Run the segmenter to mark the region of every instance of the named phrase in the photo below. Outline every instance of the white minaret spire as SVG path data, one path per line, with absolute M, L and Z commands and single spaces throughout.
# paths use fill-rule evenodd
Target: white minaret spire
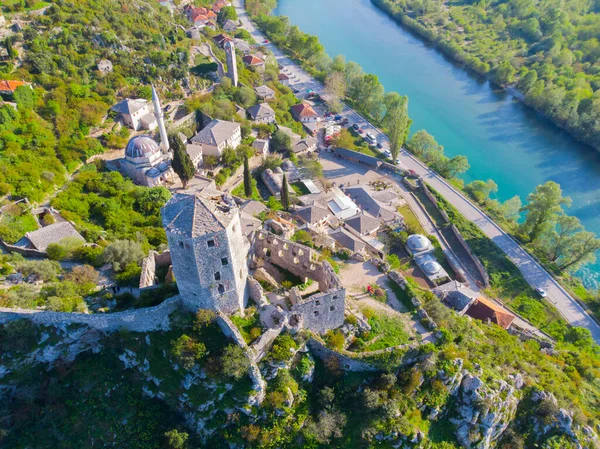
M 236 87 L 238 86 L 238 80 L 237 63 L 235 51 L 235 47 L 232 41 L 227 41 L 224 47 L 226 52 L 227 72 L 227 76 L 232 80 L 232 84 Z
M 161 106 L 159 98 L 155 89 L 154 85 L 152 83 L 152 100 L 154 107 L 154 114 L 158 124 L 159 132 L 161 141 L 160 144 L 164 152 L 167 152 L 169 149 L 169 145 L 167 133 L 166 128 L 164 122 L 164 115 Z

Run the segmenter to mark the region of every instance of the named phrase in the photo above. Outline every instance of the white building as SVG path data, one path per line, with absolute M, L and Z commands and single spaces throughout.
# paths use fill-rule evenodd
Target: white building
M 136 131 L 145 130 L 155 130 L 157 126 L 156 116 L 151 112 L 151 103 L 144 99 L 131 99 L 127 98 L 118 103 L 110 109 L 118 113 L 124 125 Z
M 227 147 L 235 149 L 241 144 L 241 128 L 239 124 L 234 122 L 224 121 L 215 119 L 199 132 L 191 139 L 191 143 L 202 145 L 204 156 L 208 155 L 220 157 Z
M 276 115 L 274 110 L 266 103 L 262 103 L 253 106 L 247 109 L 248 114 L 254 123 L 262 124 L 266 124 L 275 123 L 276 119 Z

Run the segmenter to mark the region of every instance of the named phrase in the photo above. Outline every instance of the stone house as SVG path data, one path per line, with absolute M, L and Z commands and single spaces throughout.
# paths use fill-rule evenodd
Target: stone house
M 284 73 L 279 73 L 278 77 L 278 81 L 283 85 L 285 86 L 289 86 L 290 84 L 290 80 L 289 76 Z
M 126 98 L 109 109 L 117 113 L 123 122 L 124 125 L 135 131 L 146 130 L 154 130 L 158 125 L 155 115 L 152 111 L 151 103 L 144 99 L 132 99 Z
M 50 244 L 58 243 L 65 238 L 73 238 L 85 242 L 85 240 L 68 221 L 61 221 L 43 227 L 35 231 L 27 232 L 25 235 L 16 245 L 17 246 L 34 249 L 41 252 L 45 252 Z
M 248 116 L 251 118 L 254 123 L 262 124 L 266 124 L 275 123 L 276 119 L 276 115 L 274 110 L 266 103 L 261 103 L 251 107 L 247 109 Z
M 264 71 L 266 64 L 264 60 L 257 56 L 256 55 L 248 54 L 242 58 L 242 60 L 247 67 L 253 68 L 259 71 Z
M 223 30 L 227 32 L 234 33 L 236 32 L 238 28 L 237 24 L 233 21 L 231 20 L 227 20 L 223 26 Z
M 208 155 L 220 157 L 226 147 L 235 149 L 241 144 L 241 126 L 237 123 L 215 119 L 200 131 L 191 139 L 191 143 L 201 145 L 203 149 L 204 156 Z
M 263 85 L 256 88 L 255 87 L 255 92 L 258 98 L 259 98 L 263 100 L 267 100 L 274 99 L 275 97 L 275 91 L 267 86 Z
M 270 140 L 268 139 L 257 139 L 252 143 L 252 147 L 256 149 L 262 156 L 263 159 L 267 157 L 269 154 L 269 150 Z

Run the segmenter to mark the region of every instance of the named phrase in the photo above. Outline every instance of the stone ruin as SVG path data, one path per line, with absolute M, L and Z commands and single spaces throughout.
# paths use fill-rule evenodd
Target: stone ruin
M 345 289 L 329 262 L 318 260 L 318 253 L 309 247 L 288 240 L 263 230 L 256 233 L 251 260 L 251 267 L 271 273 L 273 272 L 273 266 L 284 269 L 304 280 L 310 279 L 318 283 L 318 292 L 304 297 L 298 288 L 294 287 L 290 290 L 289 299 L 291 306 L 286 314 L 279 306 L 278 313 L 285 317 L 289 326 L 293 328 L 304 328 L 319 333 L 339 327 L 343 324 L 345 309 Z M 259 296 L 255 285 L 251 290 L 253 299 Z M 252 279 L 251 283 L 257 283 Z

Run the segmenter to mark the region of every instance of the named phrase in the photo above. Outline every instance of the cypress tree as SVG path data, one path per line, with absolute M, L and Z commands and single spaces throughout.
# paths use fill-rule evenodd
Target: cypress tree
M 170 146 L 173 150 L 173 155 L 172 168 L 181 180 L 184 189 L 186 189 L 189 181 L 194 177 L 196 170 L 185 148 L 185 145 L 177 135 L 170 135 L 169 140 Z
M 286 175 L 284 172 L 283 176 L 281 192 L 280 191 L 281 198 L 281 202 L 283 207 L 286 212 L 289 208 L 289 196 L 288 185 Z
M 251 175 L 250 171 L 249 166 L 248 156 L 246 155 L 244 159 L 244 188 L 245 196 L 249 199 L 252 195 L 252 188 Z
M 8 56 L 10 59 L 14 59 L 17 55 L 17 51 L 13 48 L 12 41 L 11 37 L 7 37 L 5 40 L 5 47 L 7 51 Z

